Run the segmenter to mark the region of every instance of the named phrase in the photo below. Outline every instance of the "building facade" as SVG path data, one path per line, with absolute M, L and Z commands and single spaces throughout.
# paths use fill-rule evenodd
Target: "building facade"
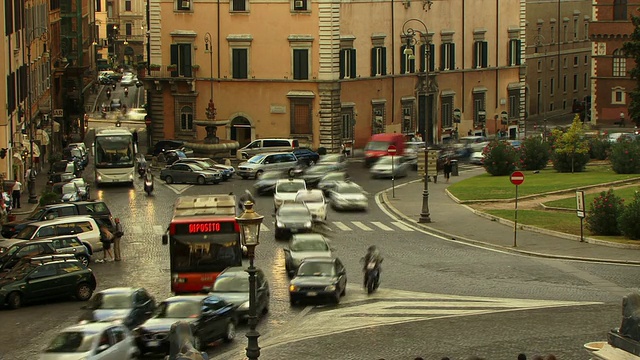
M 640 3 L 626 0 L 594 0 L 592 14 L 593 18 L 589 28 L 592 45 L 591 89 L 592 95 L 591 113 L 593 122 L 602 126 L 611 126 L 622 119 L 629 125 L 628 110 L 630 99 L 628 95 L 637 85 L 637 81 L 630 79 L 629 70 L 635 66 L 633 59 L 625 57 L 622 48 L 624 43 L 630 40 L 630 36 L 634 29 L 630 19 L 632 15 L 638 16 Z
M 589 37 L 589 25 L 591 18 L 591 0 L 527 0 L 527 46 L 526 51 L 527 63 L 528 115 L 527 120 L 544 127 L 549 120 L 555 123 L 570 122 L 573 118 L 575 113 L 581 110 L 591 91 L 590 81 L 591 65 L 591 43 Z
M 491 135 L 506 129 L 516 138 L 524 118 L 524 36 L 525 0 L 487 1 L 454 0 L 448 3 L 410 0 L 400 1 L 351 2 L 336 0 L 274 0 L 253 3 L 249 0 L 217 1 L 150 0 L 150 76 L 145 77 L 145 86 L 150 93 L 152 141 L 162 138 L 203 139 L 206 130 L 196 126 L 200 119 L 211 119 L 210 99 L 215 105 L 216 120 L 229 121 L 218 133 L 219 138 L 237 140 L 241 146 L 256 138 L 291 137 L 315 148 L 323 147 L 336 152 L 344 142 L 362 148 L 375 133 L 401 133 L 410 138 L 420 134 L 428 143 L 440 143 L 468 133 Z
M 121 66 L 133 67 L 139 62 L 144 62 L 144 57 L 146 33 L 146 1 L 128 0 L 106 0 L 106 7 L 107 25 L 105 29 L 107 46 L 111 64 L 115 68 Z

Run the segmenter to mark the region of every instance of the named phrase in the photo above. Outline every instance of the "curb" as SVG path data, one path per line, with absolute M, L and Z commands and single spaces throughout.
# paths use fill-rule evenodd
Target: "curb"
M 386 189 L 379 192 L 376 196 L 381 204 L 389 211 L 402 219 L 431 232 L 450 239 L 500 250 L 530 256 L 544 258 L 583 261 L 605 263 L 609 263 L 633 265 L 640 265 L 640 261 L 627 261 L 615 259 L 608 259 L 592 258 L 568 256 L 535 252 L 521 250 L 511 247 L 507 247 L 482 241 L 470 239 L 452 234 L 446 232 L 420 223 L 402 213 L 390 203 L 387 194 L 390 189 Z M 602 245 L 600 240 L 592 239 L 594 244 Z

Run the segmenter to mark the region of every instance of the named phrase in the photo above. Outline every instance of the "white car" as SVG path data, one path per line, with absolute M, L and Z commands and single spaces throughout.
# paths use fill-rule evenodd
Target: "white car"
M 479 165 L 483 165 L 484 163 L 484 153 L 481 151 L 477 152 L 474 152 L 471 156 L 469 160 L 469 163 Z
M 146 110 L 143 108 L 132 108 L 134 109 L 130 109 L 126 115 L 127 119 L 133 121 L 144 121 L 147 114 Z
M 299 190 L 306 190 L 306 182 L 302 179 L 281 179 L 276 182 L 274 190 L 274 208 L 275 212 L 284 202 L 294 202 L 297 194 Z
M 371 167 L 370 172 L 372 178 L 377 178 L 406 177 L 411 166 L 410 162 L 406 161 L 406 158 L 399 156 L 383 156 Z
M 128 330 L 124 325 L 120 324 L 104 322 L 97 322 L 75 325 L 67 328 L 58 333 L 50 344 L 39 356 L 39 360 L 65 360 L 70 359 L 103 360 L 126 360 L 136 358 L 139 353 L 134 339 Z
M 120 82 L 121 86 L 127 87 L 125 86 L 131 86 L 135 84 L 137 80 L 133 74 L 125 74 L 121 80 Z
M 330 199 L 332 208 L 336 210 L 361 210 L 366 211 L 368 208 L 368 202 L 367 193 L 357 184 L 350 182 L 339 182 L 327 192 Z
M 322 190 L 316 189 L 308 189 L 304 190 L 299 190 L 295 198 L 295 202 L 302 203 L 306 205 L 312 215 L 312 219 L 315 221 L 325 221 L 327 218 L 327 203 Z

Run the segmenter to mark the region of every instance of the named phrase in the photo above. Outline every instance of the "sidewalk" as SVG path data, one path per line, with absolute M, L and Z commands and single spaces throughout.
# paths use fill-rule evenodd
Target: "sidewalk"
M 492 248 L 534 256 L 630 264 L 640 264 L 640 251 L 638 247 L 626 248 L 611 247 L 550 235 L 545 229 L 521 230 L 519 224 L 517 234 L 517 247 L 513 247 L 514 232 L 513 223 L 504 221 L 500 222 L 476 215 L 474 210 L 464 205 L 457 204 L 444 192 L 448 185 L 482 173 L 484 169 L 461 172 L 460 176 L 452 177 L 449 184 L 440 181 L 436 184 L 429 182 L 429 203 L 431 223 L 425 224 L 418 223 L 422 206 L 423 181 L 418 181 L 396 187 L 394 199 L 390 189 L 379 194 L 378 199 L 386 209 L 407 221 L 413 222 L 424 229 L 449 239 L 487 246 Z
M 29 194 L 28 189 L 26 182 L 23 185 L 23 191 L 21 195 L 21 209 L 12 209 L 11 215 L 15 215 L 19 217 L 23 217 L 32 213 L 38 205 L 38 203 L 32 204 L 28 202 L 29 198 Z M 50 164 L 46 162 L 42 165 L 42 170 L 37 174 L 35 184 L 35 194 L 37 197 L 37 201 L 39 202 L 42 193 L 46 186 L 48 179 L 48 172 Z

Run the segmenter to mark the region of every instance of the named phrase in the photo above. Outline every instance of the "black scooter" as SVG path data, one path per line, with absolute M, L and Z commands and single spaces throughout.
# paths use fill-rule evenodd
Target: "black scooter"
M 381 261 L 379 262 L 374 261 L 370 261 L 366 264 L 365 273 L 365 286 L 368 294 L 372 293 L 379 287 L 380 279 L 380 265 Z
M 151 176 L 145 176 L 144 183 L 144 191 L 148 194 L 146 195 L 150 196 L 154 188 L 153 178 L 152 174 Z

